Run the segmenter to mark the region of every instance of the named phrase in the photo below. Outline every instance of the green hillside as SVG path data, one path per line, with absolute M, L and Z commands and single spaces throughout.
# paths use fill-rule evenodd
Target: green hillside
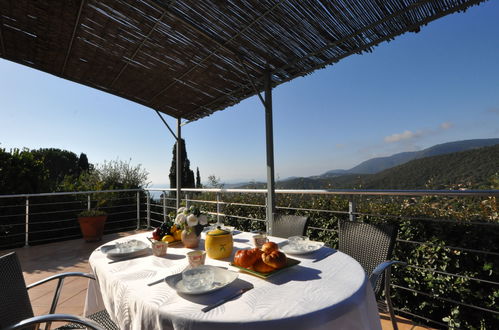
M 447 189 L 451 187 L 458 189 L 460 185 L 469 188 L 476 188 L 487 187 L 492 176 L 499 172 L 499 145 L 487 147 L 449 154 L 417 159 L 402 165 L 394 167 L 374 175 L 362 176 L 360 180 L 363 184 L 363 188 L 368 189 L 423 189 L 427 188 L 434 189 Z
M 376 174 L 349 174 L 326 178 L 317 177 L 311 178 L 295 178 L 275 183 L 278 189 L 402 189 L 458 189 L 462 187 L 478 189 L 485 189 L 490 188 L 490 180 L 499 170 L 499 145 L 465 151 L 417 159 L 395 167 L 388 169 Z M 246 188 L 265 188 L 265 183 L 254 183 L 250 186 L 242 186 Z
M 348 173 L 371 174 L 379 173 L 384 170 L 392 168 L 396 166 L 404 164 L 412 160 L 459 152 L 470 150 L 483 147 L 487 147 L 499 144 L 499 138 L 493 139 L 479 139 L 456 141 L 439 144 L 422 150 L 411 152 L 404 152 L 385 157 L 381 157 L 370 159 L 348 170 Z

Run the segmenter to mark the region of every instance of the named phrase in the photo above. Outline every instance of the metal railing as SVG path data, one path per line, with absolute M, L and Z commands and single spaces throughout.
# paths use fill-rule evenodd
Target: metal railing
M 69 239 L 80 238 L 79 229 L 77 218 L 78 213 L 95 207 L 97 202 L 105 195 L 105 204 L 98 208 L 108 213 L 108 218 L 105 233 L 118 232 L 133 228 L 139 229 L 141 225 L 141 202 L 140 194 L 144 192 L 139 189 L 124 189 L 120 190 L 69 192 L 33 194 L 0 195 L 0 234 L 2 238 L 0 248 L 17 247 L 21 244 L 26 246 L 46 242 Z
M 457 225 L 463 226 L 463 230 L 475 229 L 484 232 L 483 228 L 487 228 L 484 235 L 494 236 L 499 230 L 499 218 L 496 198 L 499 197 L 499 190 L 461 190 L 457 191 L 437 190 L 277 190 L 277 213 L 298 213 L 316 217 L 356 220 L 382 219 L 397 222 L 408 222 L 412 225 L 440 226 L 451 227 Z M 253 227 L 243 227 L 253 229 L 265 220 L 266 197 L 267 190 L 259 189 L 183 189 L 183 205 L 199 204 L 220 222 L 221 217 L 231 225 L 241 226 L 244 222 L 258 223 Z M 459 219 L 459 211 L 449 212 L 447 217 L 435 217 L 425 214 L 409 215 L 391 214 L 379 209 L 366 209 L 366 204 L 372 202 L 387 203 L 385 198 L 398 199 L 398 203 L 406 202 L 418 205 L 417 199 L 427 199 L 424 203 L 430 205 L 440 198 L 444 200 L 443 206 L 448 208 L 459 201 L 477 205 L 477 210 L 482 210 L 485 202 L 489 202 L 490 213 L 471 212 L 466 219 Z M 413 249 L 445 249 L 457 254 L 466 254 L 468 259 L 477 258 L 499 261 L 499 251 L 497 246 L 486 249 L 464 245 L 437 243 L 416 237 L 411 239 L 399 236 L 397 240 L 398 249 L 402 251 L 397 257 L 404 260 L 403 252 Z M 476 270 L 447 271 L 431 264 L 425 265 L 411 263 L 410 259 L 402 261 L 409 261 L 405 271 L 411 273 L 420 272 L 435 277 L 447 277 L 457 281 L 467 281 L 494 287 L 489 291 L 499 290 L 499 278 L 497 273 L 490 278 L 481 278 Z M 499 321 L 499 311 L 493 305 L 484 307 L 477 304 L 467 302 L 466 298 L 460 299 L 441 292 L 425 292 L 409 284 L 394 283 L 391 287 L 400 294 L 420 295 L 422 303 L 425 299 L 432 299 L 476 312 L 490 314 Z M 147 223 L 154 225 L 161 223 L 175 209 L 169 189 L 148 189 L 149 192 L 158 191 L 162 193 L 157 203 L 151 201 L 148 207 L 151 211 Z M 309 201 L 305 202 L 295 198 L 297 205 L 288 204 L 283 205 L 278 197 L 287 195 L 328 198 L 343 198 L 342 209 L 329 209 L 315 206 Z M 438 327 L 448 327 L 450 323 L 445 323 L 440 319 L 434 319 L 429 315 L 421 315 L 411 310 L 396 308 L 397 312 L 410 318 L 424 321 Z M 308 235 L 323 240 L 325 236 L 316 235 L 325 232 L 333 236 L 337 235 L 337 226 L 325 228 L 313 220 L 308 227 Z M 228 196 L 242 194 L 262 195 L 258 202 L 236 201 Z M 250 212 L 252 215 L 238 213 L 242 208 L 256 210 Z M 332 238 L 329 245 L 335 246 L 336 241 Z M 444 208 L 441 213 L 445 214 L 448 210 Z M 260 225 L 260 229 L 266 228 Z
M 397 257 L 402 259 L 413 250 L 420 250 L 424 253 L 433 248 L 443 250 L 492 263 L 492 276 L 486 277 L 479 268 L 468 271 L 454 271 L 440 268 L 435 264 L 414 263 L 409 260 L 406 270 L 397 271 L 395 275 L 414 277 L 429 273 L 433 277 L 442 276 L 457 281 L 473 283 L 481 287 L 487 286 L 499 291 L 499 280 L 496 266 L 499 262 L 499 248 L 489 236 L 499 233 L 499 219 L 497 204 L 498 190 L 466 190 L 454 191 L 416 190 L 277 190 L 277 212 L 305 214 L 312 220 L 309 224 L 308 233 L 313 239 L 322 240 L 334 247 L 337 242 L 337 219 L 361 220 L 368 221 L 379 219 L 400 223 L 405 226 L 397 241 L 399 253 Z M 0 232 L 10 226 L 17 229 L 9 234 L 4 234 L 0 249 L 5 247 L 4 240 L 8 237 L 23 237 L 24 244 L 36 244 L 57 239 L 53 237 L 34 240 L 33 236 L 54 232 L 60 240 L 81 237 L 75 230 L 76 213 L 93 205 L 95 195 L 103 193 L 112 194 L 115 206 L 108 209 L 111 220 L 115 216 L 117 225 L 106 232 L 152 227 L 160 224 L 176 211 L 175 189 L 145 189 L 141 190 L 116 190 L 100 192 L 75 192 L 0 196 Z M 182 204 L 187 205 L 198 204 L 217 221 L 237 226 L 245 230 L 265 228 L 266 189 L 183 189 Z M 418 296 L 422 303 L 427 299 L 437 300 L 443 303 L 490 315 L 499 319 L 499 312 L 494 305 L 481 305 L 439 292 L 425 291 L 400 279 L 393 284 L 394 294 L 403 296 L 408 294 Z M 464 230 L 471 236 L 474 231 L 482 233 L 482 240 L 493 242 L 488 246 L 474 246 L 465 242 L 445 242 L 406 236 L 411 226 L 432 228 L 436 230 Z M 448 323 L 432 318 L 431 313 L 423 314 L 405 309 L 396 309 L 400 314 L 425 321 L 439 327 L 447 327 Z M 424 213 L 413 213 L 413 205 L 422 208 Z M 57 223 L 55 228 L 39 228 Z M 61 231 L 68 231 L 69 235 L 60 235 Z M 399 209 L 389 208 L 397 204 Z

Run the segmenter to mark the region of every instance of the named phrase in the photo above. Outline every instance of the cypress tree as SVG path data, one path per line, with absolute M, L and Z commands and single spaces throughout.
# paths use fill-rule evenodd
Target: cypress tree
M 78 165 L 79 173 L 88 172 L 90 169 L 90 165 L 88 161 L 88 159 L 85 153 L 81 153 L 78 160 Z
M 180 153 L 182 174 L 181 179 L 181 188 L 195 188 L 194 172 L 190 168 L 190 162 L 187 156 L 186 148 L 184 139 L 181 139 L 180 144 Z M 176 153 L 177 143 L 175 143 L 173 149 L 173 156 L 170 171 L 169 177 L 170 181 L 170 188 L 176 188 Z
M 200 176 L 199 167 L 197 167 L 196 180 L 196 188 L 198 188 L 198 189 L 202 188 L 201 180 Z

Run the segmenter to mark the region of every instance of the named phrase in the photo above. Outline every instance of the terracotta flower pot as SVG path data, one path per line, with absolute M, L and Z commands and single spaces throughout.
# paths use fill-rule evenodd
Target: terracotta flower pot
M 103 216 L 98 216 L 78 217 L 78 219 L 83 237 L 87 242 L 100 241 L 102 238 L 105 222 L 107 218 L 107 214 Z
M 190 231 L 182 230 L 181 237 L 182 242 L 185 248 L 194 248 L 198 247 L 200 239 L 200 237 L 196 235 L 195 231 L 193 230 Z

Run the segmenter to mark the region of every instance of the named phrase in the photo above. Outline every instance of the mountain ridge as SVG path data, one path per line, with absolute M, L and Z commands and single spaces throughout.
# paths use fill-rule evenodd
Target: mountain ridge
M 492 138 L 490 139 L 475 139 L 455 141 L 438 144 L 418 151 L 397 153 L 390 156 L 382 157 L 377 157 L 366 160 L 348 170 L 337 169 L 328 171 L 315 177 L 327 177 L 336 176 L 339 174 L 374 174 L 415 159 L 445 154 L 462 151 L 499 144 L 499 138 Z
M 345 170 L 332 174 L 325 174 L 318 176 L 302 177 L 283 180 L 276 182 L 276 187 L 282 189 L 327 189 L 346 188 L 379 189 L 424 189 L 426 182 L 422 183 L 421 178 L 417 172 L 423 170 L 428 163 L 432 163 L 431 168 L 437 174 L 437 178 L 443 178 L 452 177 L 452 172 L 467 173 L 470 177 L 474 177 L 473 168 L 462 168 L 461 163 L 473 165 L 476 170 L 480 169 L 490 175 L 494 174 L 494 170 L 499 172 L 499 166 L 492 161 L 499 163 L 499 139 L 475 139 L 473 140 L 456 141 L 437 145 L 415 152 L 405 152 L 396 154 L 391 156 L 403 155 L 395 158 L 399 160 L 409 155 L 418 157 L 375 173 L 350 173 Z M 237 188 L 264 188 L 266 183 L 251 182 Z M 487 178 L 480 176 L 477 180 L 483 183 Z M 449 156 L 440 159 L 435 163 L 434 157 Z M 401 181 L 399 184 L 389 177 L 392 176 Z M 462 181 L 466 178 L 462 175 L 455 178 Z M 405 175 L 411 179 L 404 178 L 404 171 L 411 174 Z M 485 171 L 480 161 L 487 165 Z M 473 150 L 477 150 L 476 155 L 471 156 Z M 411 185 L 411 181 L 417 181 L 417 185 Z M 447 152 L 451 150 L 459 150 L 466 149 L 463 151 Z M 479 159 L 470 159 L 466 157 L 479 157 Z M 368 161 L 366 161 L 353 168 L 357 168 Z M 440 173 L 442 168 L 446 168 L 444 173 Z M 453 184 L 449 180 L 446 184 Z M 480 143 L 486 146 L 479 147 Z M 456 164 L 455 157 L 459 160 Z M 431 173 L 428 169 L 426 174 Z M 417 165 L 413 165 L 415 161 Z

